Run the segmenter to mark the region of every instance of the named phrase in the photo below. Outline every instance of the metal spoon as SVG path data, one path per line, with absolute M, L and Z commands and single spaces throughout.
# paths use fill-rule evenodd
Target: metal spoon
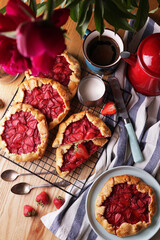
M 49 187 L 65 187 L 69 185 L 70 183 L 70 182 L 63 180 L 61 181 L 56 183 L 50 184 L 45 184 L 36 186 L 32 186 L 29 184 L 24 182 L 20 183 L 19 183 L 15 185 L 11 188 L 11 192 L 15 194 L 22 195 L 28 194 L 33 188 Z
M 2 171 L 1 178 L 5 181 L 15 181 L 13 180 L 17 179 L 17 177 L 26 175 L 30 175 L 34 174 L 29 172 L 25 173 L 17 173 L 16 171 L 12 170 L 7 170 L 3 172 Z M 45 174 L 55 174 L 56 171 L 51 171 L 53 172 L 39 172 L 35 173 L 37 172 L 34 173 L 38 175 Z

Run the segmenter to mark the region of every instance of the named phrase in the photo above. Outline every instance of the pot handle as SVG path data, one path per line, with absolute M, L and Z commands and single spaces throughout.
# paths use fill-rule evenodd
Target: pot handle
M 124 51 L 120 53 L 121 58 L 125 61 L 132 66 L 135 66 L 137 61 L 137 57 L 136 54 L 133 54 L 127 51 Z

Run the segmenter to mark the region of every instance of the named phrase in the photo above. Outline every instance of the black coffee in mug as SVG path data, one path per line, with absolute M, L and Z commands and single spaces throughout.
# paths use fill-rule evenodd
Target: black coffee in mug
M 102 36 L 100 37 L 98 36 L 91 40 L 91 41 L 88 45 L 86 51 L 89 59 L 94 63 L 101 66 L 104 66 L 112 64 L 117 60 L 120 54 L 120 50 L 118 44 L 111 38 L 107 36 Z

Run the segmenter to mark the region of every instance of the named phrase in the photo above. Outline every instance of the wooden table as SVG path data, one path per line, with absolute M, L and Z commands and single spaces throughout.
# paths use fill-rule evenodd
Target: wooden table
M 6 182 L 0 179 L 0 240 L 40 240 L 58 240 L 47 228 L 46 229 L 39 218 L 44 215 L 53 211 L 57 209 L 53 206 L 53 198 L 57 195 L 65 196 L 64 192 L 56 188 L 38 189 L 32 190 L 27 196 L 14 195 L 10 190 L 13 185 L 22 181 L 30 183 L 34 185 L 44 184 L 46 182 L 41 179 L 35 176 L 25 176 L 19 178 L 13 182 Z M 65 26 L 67 30 L 67 34 L 70 39 L 66 39 L 67 48 L 69 52 L 75 56 L 83 64 L 82 41 L 75 29 L 75 24 L 70 19 Z M 0 84 L 0 98 L 4 100 L 5 106 L 3 109 L 0 109 L 0 116 L 1 118 L 7 106 L 11 100 L 18 86 L 23 78 L 23 73 L 17 80 L 12 83 L 5 85 Z M 37 207 L 35 200 L 36 195 L 40 193 L 43 189 L 49 194 L 51 201 L 49 205 L 43 208 L 40 206 Z M 26 171 L 21 168 L 3 158 L 0 158 L 0 173 L 7 169 L 14 169 L 20 173 Z M 26 203 L 36 208 L 38 212 L 38 216 L 30 218 L 25 218 L 23 215 L 23 207 Z M 150 16 L 160 25 L 160 10 L 154 14 Z M 150 0 L 151 10 L 157 5 L 156 1 Z M 95 28 L 94 25 L 93 18 L 89 26 L 91 30 Z M 7 0 L 1 0 L 0 7 L 3 7 Z M 106 27 L 113 28 L 106 23 Z M 123 36 L 123 31 L 118 32 Z

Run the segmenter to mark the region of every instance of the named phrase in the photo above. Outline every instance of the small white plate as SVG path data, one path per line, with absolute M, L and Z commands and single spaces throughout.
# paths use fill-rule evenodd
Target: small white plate
M 94 231 L 101 237 L 106 240 L 123 240 L 121 239 L 128 240 L 147 240 L 154 236 L 159 229 L 160 227 L 160 206 L 159 208 L 160 202 L 160 186 L 153 176 L 141 169 L 134 167 L 128 166 L 125 166 L 121 167 L 117 167 L 107 171 L 98 177 L 92 185 L 89 191 L 87 196 L 86 207 L 87 216 L 91 226 Z M 127 174 L 139 177 L 146 183 L 151 186 L 154 190 L 156 194 L 157 200 L 157 211 L 155 216 L 153 217 L 152 224 L 147 228 L 138 234 L 132 236 L 121 238 L 109 233 L 101 226 L 97 220 L 96 220 L 94 211 L 95 207 L 95 201 L 99 192 L 110 177 L 121 175 L 124 175 L 122 174 Z

